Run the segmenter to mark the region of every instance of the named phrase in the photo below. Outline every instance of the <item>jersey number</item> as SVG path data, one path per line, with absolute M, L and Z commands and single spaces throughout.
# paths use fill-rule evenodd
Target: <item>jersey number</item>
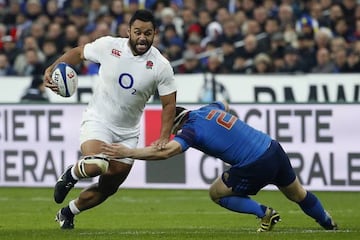
M 206 117 L 207 120 L 211 120 L 216 114 L 216 122 L 221 126 L 229 130 L 232 128 L 235 123 L 237 119 L 235 116 L 231 116 L 229 120 L 224 120 L 226 113 L 222 111 L 215 110 L 211 110 L 209 114 Z M 218 113 L 220 114 L 217 114 Z
M 118 81 L 120 86 L 125 89 L 131 89 L 133 90 L 131 94 L 134 95 L 136 95 L 136 89 L 134 88 L 132 88 L 134 84 L 134 80 L 132 76 L 128 73 L 124 73 L 120 75 Z

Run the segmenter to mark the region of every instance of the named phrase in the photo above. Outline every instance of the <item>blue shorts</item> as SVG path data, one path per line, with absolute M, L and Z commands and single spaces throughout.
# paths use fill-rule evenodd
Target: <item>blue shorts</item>
M 295 180 L 296 176 L 289 159 L 287 155 L 281 146 L 277 141 L 273 140 L 269 147 L 261 157 L 251 164 L 243 166 L 233 166 L 222 174 L 222 179 L 226 186 L 232 189 L 233 192 L 241 195 L 254 195 L 264 187 L 269 184 L 273 184 L 279 187 L 287 186 Z

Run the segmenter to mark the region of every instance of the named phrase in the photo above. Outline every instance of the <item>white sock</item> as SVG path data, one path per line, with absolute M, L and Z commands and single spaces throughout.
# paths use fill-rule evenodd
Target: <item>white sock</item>
M 79 176 L 78 178 L 75 173 L 75 169 L 76 163 L 71 169 L 71 174 L 74 180 L 79 180 Z
M 73 200 L 69 202 L 69 207 L 71 211 L 74 215 L 76 215 L 80 213 L 80 211 L 75 204 L 75 200 Z

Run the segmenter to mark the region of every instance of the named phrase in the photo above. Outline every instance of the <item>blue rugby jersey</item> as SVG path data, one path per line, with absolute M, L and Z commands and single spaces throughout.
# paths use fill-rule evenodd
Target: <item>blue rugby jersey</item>
M 250 126 L 236 117 L 224 111 L 225 107 L 223 103 L 219 102 L 216 102 L 205 106 L 197 110 L 193 110 L 189 112 L 189 118 L 182 128 L 182 129 L 174 138 L 174 140 L 180 143 L 183 151 L 186 151 L 190 146 L 207 154 L 218 158 L 231 165 L 243 166 L 252 163 L 266 151 L 270 144 L 272 139 L 266 134 Z

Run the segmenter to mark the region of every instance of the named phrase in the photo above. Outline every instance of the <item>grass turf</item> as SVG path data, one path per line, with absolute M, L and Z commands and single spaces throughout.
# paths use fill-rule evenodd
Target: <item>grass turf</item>
M 58 205 L 53 202 L 52 196 L 53 190 L 48 188 L 0 188 L 0 239 L 28 239 L 56 239 L 139 239 L 143 240 L 152 239 L 237 239 L 245 240 L 268 239 L 294 240 L 309 238 L 319 240 L 358 239 L 360 235 L 358 224 L 360 217 L 360 192 L 315 192 L 339 225 L 339 230 L 335 232 L 322 230 L 320 226 L 302 212 L 296 204 L 289 202 L 279 191 L 263 191 L 253 198 L 262 203 L 274 207 L 280 214 L 283 220 L 275 226 L 272 232 L 264 233 L 255 233 L 260 221 L 252 215 L 240 214 L 228 211 L 211 202 L 206 190 L 184 190 L 122 189 L 114 196 L 98 207 L 82 213 L 75 218 L 75 230 L 61 230 L 54 220 L 55 214 L 62 205 Z M 65 204 L 79 193 L 80 189 L 73 189 L 66 200 Z

